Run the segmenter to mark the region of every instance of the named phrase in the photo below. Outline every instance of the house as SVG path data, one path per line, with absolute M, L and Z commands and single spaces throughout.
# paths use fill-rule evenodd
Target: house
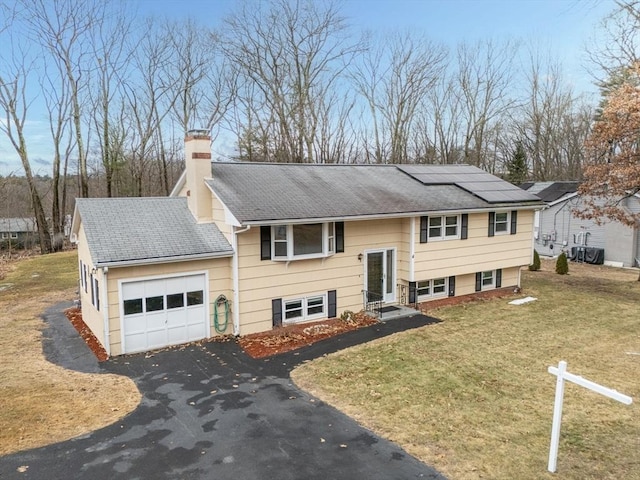
M 31 218 L 0 218 L 0 249 L 19 248 L 29 248 L 37 243 L 37 228 L 35 219 Z
M 534 222 L 534 233 L 535 247 L 540 255 L 555 256 L 565 250 L 573 259 L 595 263 L 601 263 L 629 267 L 638 265 L 640 257 L 640 238 L 639 229 L 627 226 L 618 222 L 608 221 L 600 225 L 592 220 L 580 219 L 575 215 L 574 210 L 580 210 L 584 205 L 581 195 L 577 192 L 578 182 L 537 182 L 523 184 L 521 188 L 540 197 L 547 206 L 537 213 Z M 634 213 L 640 213 L 640 195 L 636 195 L 624 200 L 623 207 Z
M 270 330 L 275 326 L 335 317 L 347 310 L 361 311 L 369 301 L 386 305 L 420 302 L 520 285 L 520 269 L 532 263 L 534 211 L 542 206 L 539 198 L 476 168 L 463 165 L 338 165 L 211 162 L 210 139 L 203 131 L 190 132 L 185 140 L 186 169 L 169 198 L 125 198 L 77 199 L 72 226 L 72 240 L 78 244 L 81 305 L 84 319 L 111 355 L 138 352 L 223 334 L 243 335 Z

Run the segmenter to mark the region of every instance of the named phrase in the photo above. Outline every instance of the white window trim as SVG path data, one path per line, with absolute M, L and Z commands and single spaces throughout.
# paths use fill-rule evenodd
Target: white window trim
M 293 230 L 294 224 L 286 224 L 286 234 L 287 256 L 276 256 L 275 251 L 275 244 L 284 240 L 276 240 L 275 230 L 282 225 L 271 227 L 271 258 L 275 261 L 290 261 L 310 259 L 320 258 L 324 258 L 335 254 L 335 222 L 316 222 L 308 224 L 322 224 L 322 252 L 303 255 L 294 255 L 294 239 Z M 332 226 L 333 236 L 330 235 L 330 224 Z M 333 245 L 330 244 L 330 238 L 333 238 Z M 306 225 L 304 224 L 296 224 L 299 225 Z
M 18 239 L 19 236 L 17 232 L 10 232 L 10 239 Z
M 427 224 L 427 238 L 429 242 L 434 241 L 438 241 L 455 240 L 461 238 L 461 215 L 459 214 L 457 215 L 443 215 L 429 216 Z M 456 235 L 446 235 L 446 221 L 447 217 L 456 217 Z M 431 220 L 434 218 L 441 218 L 441 236 L 431 236 Z
M 302 296 L 304 297 L 295 297 L 287 298 L 282 300 L 282 320 L 284 324 L 291 324 L 302 323 L 308 321 L 325 318 L 327 317 L 328 307 L 327 293 L 318 293 Z M 287 303 L 292 303 L 295 302 L 301 302 L 301 311 L 302 315 L 293 319 L 286 319 L 286 307 Z M 308 303 L 310 299 L 322 298 L 322 311 L 318 313 L 309 315 L 308 312 L 309 305 Z
M 511 226 L 510 228 L 511 222 L 511 211 L 496 211 L 494 217 L 494 236 L 502 235 L 506 235 L 510 234 Z M 497 214 L 506 214 L 506 219 L 505 223 L 506 227 L 505 231 L 497 231 Z M 499 222 L 502 223 L 504 222 Z
M 492 270 L 490 271 L 485 271 L 481 272 L 481 291 L 495 289 L 496 277 L 496 270 Z M 487 273 L 491 273 L 491 284 L 484 285 L 484 274 Z
M 430 293 L 426 295 L 418 295 L 418 301 L 420 301 L 435 298 L 446 297 L 448 294 L 447 288 L 448 284 L 448 277 L 439 277 L 434 279 L 424 280 L 418 281 L 417 284 L 427 282 L 429 282 L 429 289 Z M 435 280 L 440 280 L 444 278 L 444 292 L 433 293 L 434 283 Z

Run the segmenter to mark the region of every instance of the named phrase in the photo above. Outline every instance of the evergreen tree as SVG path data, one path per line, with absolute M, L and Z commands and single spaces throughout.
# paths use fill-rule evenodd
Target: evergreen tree
M 512 158 L 507 165 L 507 173 L 506 180 L 515 185 L 519 185 L 525 182 L 528 176 L 528 169 L 526 153 L 522 144 L 522 142 L 518 141 Z
M 568 274 L 569 270 L 567 258 L 565 251 L 558 256 L 556 263 L 556 273 L 559 274 L 564 275 Z
M 529 266 L 529 270 L 532 271 L 539 271 L 541 267 L 541 263 L 539 255 L 537 251 L 538 250 L 534 250 L 533 263 Z

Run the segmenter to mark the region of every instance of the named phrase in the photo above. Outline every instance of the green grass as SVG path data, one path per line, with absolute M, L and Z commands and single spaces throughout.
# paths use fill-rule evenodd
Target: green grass
M 640 428 L 638 403 L 626 406 L 571 384 L 567 385 L 557 477 L 546 473 L 555 382 L 547 367 L 566 359 L 570 371 L 639 399 L 640 356 L 626 352 L 640 353 L 640 286 L 636 273 L 591 266 L 572 265 L 568 276 L 555 275 L 553 263 L 544 262 L 542 272 L 523 272 L 523 294 L 538 297 L 538 301 L 520 306 L 508 305 L 506 298 L 439 309 L 432 313 L 444 322 L 350 349 L 310 363 L 293 372 L 296 383 L 350 414 L 372 430 L 401 444 L 407 450 L 454 479 L 525 479 L 548 478 L 577 479 L 640 479 Z

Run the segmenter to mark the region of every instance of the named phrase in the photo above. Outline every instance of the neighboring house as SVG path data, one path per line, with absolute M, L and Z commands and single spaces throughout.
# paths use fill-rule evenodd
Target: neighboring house
M 37 227 L 34 218 L 0 218 L 0 249 L 19 248 L 29 248 L 37 243 Z
M 537 182 L 523 184 L 521 188 L 540 197 L 546 203 L 546 208 L 536 213 L 534 228 L 535 247 L 540 255 L 555 256 L 564 251 L 577 259 L 597 263 L 606 262 L 615 265 L 630 267 L 638 265 L 640 257 L 640 236 L 638 228 L 629 227 L 617 222 L 608 221 L 600 225 L 593 221 L 578 218 L 572 211 L 584 206 L 581 196 L 577 192 L 578 182 Z M 634 213 L 640 213 L 640 195 L 635 195 L 623 201 L 622 207 Z
M 142 351 L 223 334 L 243 335 L 270 330 L 273 326 L 336 317 L 346 310 L 361 311 L 367 302 L 378 301 L 385 305 L 420 302 L 520 285 L 520 269 L 532 263 L 534 211 L 542 206 L 538 198 L 476 168 L 463 165 L 351 165 L 211 163 L 210 137 L 196 131 L 186 136 L 186 170 L 169 198 L 77 199 L 71 237 L 78 245 L 81 302 L 84 320 L 112 355 Z

